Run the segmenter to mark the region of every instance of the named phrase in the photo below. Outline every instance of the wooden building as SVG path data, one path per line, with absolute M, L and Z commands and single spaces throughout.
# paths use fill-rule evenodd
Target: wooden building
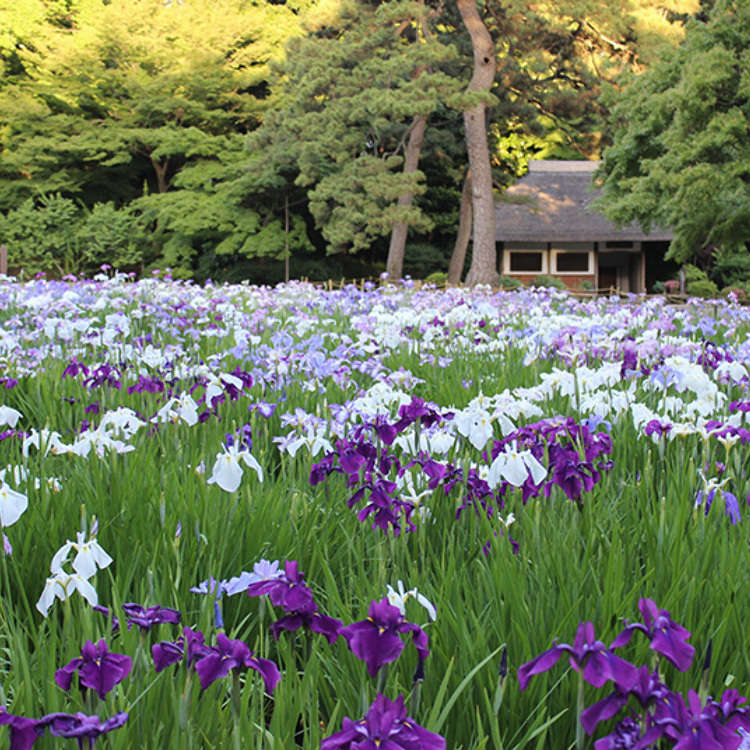
M 527 175 L 507 190 L 502 201 L 496 202 L 496 238 L 500 252 L 502 274 L 530 284 L 541 274 L 558 277 L 570 288 L 615 289 L 626 292 L 644 293 L 659 274 L 654 270 L 660 263 L 672 237 L 671 232 L 656 227 L 647 235 L 636 224 L 618 228 L 590 206 L 600 193 L 592 184 L 592 174 L 600 163 L 595 161 L 532 161 Z

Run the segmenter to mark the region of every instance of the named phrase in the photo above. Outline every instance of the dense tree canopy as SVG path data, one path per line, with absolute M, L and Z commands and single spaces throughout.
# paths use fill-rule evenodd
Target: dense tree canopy
M 744 252 L 750 233 L 750 2 L 746 0 L 718 0 L 708 19 L 689 23 L 684 43 L 631 82 L 622 95 L 613 111 L 616 128 L 613 145 L 605 151 L 601 173 L 604 189 L 603 205 L 611 219 L 621 223 L 637 220 L 646 230 L 655 225 L 669 226 L 675 234 L 669 255 L 683 262 L 698 253 L 710 254 L 711 248 L 720 253 Z
M 177 274 L 199 278 L 257 273 L 253 280 L 270 280 L 267 262 L 294 261 L 293 272 L 305 274 L 302 251 L 333 252 L 326 268 L 355 253 L 365 253 L 373 271 L 387 268 L 395 276 L 446 269 L 453 239 L 470 237 L 471 211 L 459 211 L 468 162 L 463 113 L 480 104 L 484 106 L 493 186 L 498 191 L 523 173 L 528 158 L 594 156 L 607 140 L 604 121 L 608 105 L 602 91 L 615 88 L 622 71 L 646 69 L 670 35 L 678 35 L 686 18 L 702 9 L 698 0 L 663 0 L 657 13 L 651 0 L 613 4 L 608 0 L 478 0 L 472 3 L 491 38 L 497 61 L 488 92 L 467 91 L 473 68 L 472 42 L 456 3 L 433 0 L 181 0 L 0 0 L 0 235 L 16 268 L 89 271 L 104 258 L 137 270 L 170 264 Z M 495 277 L 490 247 L 484 263 L 483 278 Z M 67 248 L 54 258 L 55 236 Z M 489 181 L 478 191 L 488 199 Z M 101 218 L 109 230 L 94 230 Z

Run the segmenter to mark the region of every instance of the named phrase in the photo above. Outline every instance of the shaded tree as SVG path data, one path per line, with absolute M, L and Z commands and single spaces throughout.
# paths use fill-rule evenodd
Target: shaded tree
M 750 233 L 750 4 L 745 0 L 718 0 L 706 21 L 691 20 L 683 43 L 640 76 L 635 77 L 623 91 L 613 111 L 613 144 L 605 152 L 599 175 L 603 185 L 601 205 L 608 217 L 619 224 L 637 221 L 647 232 L 654 224 L 668 227 L 675 233 L 667 257 L 683 262 L 719 249 L 724 253 L 745 253 Z

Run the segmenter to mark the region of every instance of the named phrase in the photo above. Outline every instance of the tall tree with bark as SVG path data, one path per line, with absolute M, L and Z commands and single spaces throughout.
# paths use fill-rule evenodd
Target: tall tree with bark
M 384 3 L 346 2 L 338 18 L 290 44 L 279 72 L 285 88 L 277 106 L 252 140 L 270 147 L 280 139 L 287 143 L 297 170 L 296 184 L 307 189 L 310 209 L 331 253 L 354 253 L 368 248 L 381 237 L 391 235 L 387 269 L 392 278 L 402 275 L 405 242 L 409 227 L 424 231 L 432 224 L 414 199 L 425 191 L 424 174 L 418 169 L 423 140 L 430 114 L 459 92 L 459 82 L 442 70 L 455 56 L 455 51 L 433 32 L 437 11 L 423 0 L 402 0 Z
M 487 136 L 486 109 L 489 95 L 495 79 L 496 61 L 493 41 L 478 11 L 475 0 L 457 0 L 457 6 L 471 39 L 474 63 L 472 77 L 467 88 L 467 105 L 464 111 L 464 118 L 471 182 L 473 226 L 472 263 L 466 278 L 466 285 L 487 284 L 493 285 L 498 282 L 497 261 L 495 238 L 495 210 L 493 192 L 492 171 Z

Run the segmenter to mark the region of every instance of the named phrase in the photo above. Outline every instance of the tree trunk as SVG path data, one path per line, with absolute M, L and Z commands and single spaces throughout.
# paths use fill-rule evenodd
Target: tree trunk
M 386 268 L 390 279 L 396 280 L 402 277 L 408 227 L 407 223 L 399 221 L 394 224 L 391 235 Z M 426 115 L 416 115 L 413 120 L 411 129 L 405 150 L 403 174 L 410 174 L 417 170 L 423 142 L 427 119 Z M 399 197 L 397 205 L 407 207 L 411 206 L 414 198 L 414 193 L 408 193 Z
M 497 258 L 495 242 L 495 212 L 491 169 L 486 127 L 485 104 L 480 103 L 463 111 L 470 171 L 472 175 L 472 195 L 473 229 L 472 263 L 466 278 L 466 285 L 487 284 L 496 285 L 499 279 L 497 268 Z M 471 38 L 474 58 L 473 74 L 466 92 L 489 92 L 495 79 L 496 63 L 493 41 L 478 12 L 475 0 L 457 0 L 457 5 L 465 26 Z
M 162 162 L 158 161 L 155 157 L 151 156 L 151 162 L 155 172 L 157 180 L 157 187 L 160 194 L 168 192 L 169 185 L 167 181 L 166 176 L 168 165 L 168 159 L 166 159 Z
M 449 266 L 447 278 L 447 283 L 456 285 L 460 283 L 472 227 L 472 190 L 471 171 L 468 169 L 462 191 L 459 219 L 459 224 L 457 236 Z

